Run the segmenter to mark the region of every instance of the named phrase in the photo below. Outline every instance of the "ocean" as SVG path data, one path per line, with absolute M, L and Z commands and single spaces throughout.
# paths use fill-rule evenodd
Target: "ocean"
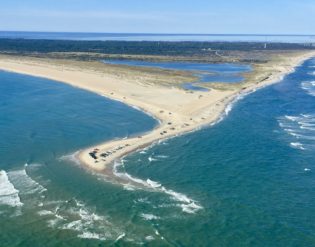
M 23 39 L 39 39 L 62 40 L 75 40 L 116 41 L 202 41 L 223 41 L 234 42 L 238 41 L 261 42 L 274 42 L 297 43 L 314 43 L 315 39 L 315 35 L 281 35 L 273 34 L 275 35 L 267 34 L 256 35 L 248 34 L 168 34 L 146 33 L 91 33 L 69 32 L 43 32 L 9 31 L 0 31 L 0 38 Z
M 136 153 L 131 154 L 115 164 L 115 174 L 143 184 L 141 188 L 109 182 L 107 177 L 87 171 L 78 164 L 72 155 L 79 149 L 106 140 L 134 135 L 154 128 L 158 122 L 143 113 L 122 104 L 88 92 L 49 80 L 0 71 L 0 218 L 1 222 L 0 241 L 2 246 L 210 246 L 315 246 L 315 223 L 312 219 L 315 213 L 315 59 L 310 59 L 278 83 L 242 97 L 227 108 L 225 116 L 216 124 L 188 134 L 164 141 Z

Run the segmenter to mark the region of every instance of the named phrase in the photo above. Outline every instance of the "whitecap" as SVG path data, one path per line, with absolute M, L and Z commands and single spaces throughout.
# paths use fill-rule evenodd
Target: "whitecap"
M 12 184 L 6 172 L 7 171 L 1 170 L 0 173 L 0 205 L 5 205 L 13 207 L 18 207 L 23 205 L 23 204 L 20 199 L 19 194 L 19 190 L 16 189 L 13 183 Z
M 150 200 L 149 202 L 148 198 L 139 198 L 133 202 L 139 203 L 143 203 L 150 204 Z
M 125 190 L 132 191 L 136 190 L 136 187 L 130 184 L 124 184 L 123 187 Z
M 84 232 L 78 235 L 79 238 L 86 239 L 95 239 L 103 241 L 107 240 L 106 239 L 106 238 L 100 234 L 94 233 L 87 231 Z
M 170 157 L 166 155 L 165 155 L 157 155 L 156 158 L 158 158 L 165 159 Z
M 114 164 L 113 172 L 115 176 L 135 183 L 142 187 L 149 189 L 155 192 L 161 192 L 169 195 L 174 200 L 181 203 L 181 204 L 177 205 L 181 207 L 183 212 L 190 213 L 195 213 L 203 207 L 198 204 L 198 202 L 181 193 L 179 193 L 169 189 L 167 189 L 159 183 L 150 179 L 144 180 L 137 178 L 136 178 L 125 172 L 124 173 L 120 172 L 118 172 L 118 167 L 123 165 L 123 164 L 116 161 Z
M 116 242 L 120 240 L 126 236 L 126 235 L 127 234 L 123 233 L 119 235 L 115 241 Z
M 278 119 L 279 125 L 284 131 L 294 138 L 294 140 L 290 140 L 290 146 L 294 148 L 302 150 L 306 150 L 313 149 L 315 145 L 315 115 L 313 114 L 299 114 L 301 115 L 292 116 L 286 115 Z
M 28 167 L 23 167 L 23 169 L 17 170 L 12 171 L 8 172 L 8 175 L 17 188 L 19 189 L 21 194 L 28 194 L 39 193 L 39 194 L 44 192 L 48 190 L 47 189 L 29 176 L 27 173 L 26 168 Z
M 181 193 L 176 192 L 172 190 L 164 189 L 166 188 L 162 187 L 162 191 L 163 191 L 167 194 L 171 195 L 173 199 L 177 201 L 182 202 L 179 206 L 181 207 L 183 212 L 189 213 L 191 214 L 195 213 L 201 209 L 202 209 L 202 206 L 201 206 L 195 201 L 191 199 L 185 195 Z
M 302 149 L 300 150 L 305 150 L 305 148 L 304 148 L 302 143 L 296 142 L 291 142 L 290 144 L 293 148 Z
M 305 81 L 307 82 L 302 82 L 301 84 L 301 88 L 306 91 L 309 95 L 314 96 L 315 96 L 315 81 Z
M 39 216 L 40 214 L 40 216 L 53 215 L 54 213 L 54 212 L 47 210 L 42 210 L 37 212 Z
M 151 157 L 148 157 L 149 162 L 157 161 L 157 159 L 150 156 Z
M 157 216 L 152 214 L 148 214 L 142 213 L 141 216 L 143 219 L 151 221 L 152 220 L 157 220 L 161 218 Z
M 162 237 L 158 230 L 155 230 L 155 233 L 158 237 L 159 235 L 161 239 L 164 239 L 163 235 Z
M 153 241 L 155 238 L 153 236 L 149 235 L 145 237 L 145 240 L 149 241 Z
M 60 201 L 57 207 L 53 210 L 42 210 L 37 213 L 42 216 L 51 217 L 47 222 L 49 227 L 58 229 L 63 230 L 69 230 L 77 233 L 78 238 L 94 239 L 103 240 L 110 239 L 114 240 L 122 234 L 122 231 L 118 230 L 115 226 L 111 224 L 105 216 L 98 214 L 85 205 L 84 203 L 74 198 L 66 201 Z M 48 204 L 50 205 L 55 204 L 55 202 Z

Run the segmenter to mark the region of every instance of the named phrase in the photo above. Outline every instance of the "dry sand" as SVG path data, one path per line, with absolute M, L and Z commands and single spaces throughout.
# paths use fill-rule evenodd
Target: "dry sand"
M 23 57 L 0 56 L 0 69 L 8 71 L 43 77 L 72 85 L 127 104 L 138 108 L 150 114 L 161 122 L 153 131 L 134 137 L 121 140 L 110 141 L 90 147 L 79 152 L 78 156 L 82 163 L 92 169 L 100 172 L 105 171 L 109 164 L 133 151 L 146 147 L 155 142 L 191 131 L 214 122 L 222 115 L 227 105 L 241 93 L 246 93 L 267 85 L 280 81 L 283 76 L 293 71 L 294 68 L 308 58 L 315 56 L 314 52 L 308 52 L 289 53 L 288 56 L 271 63 L 263 65 L 253 73 L 248 82 L 240 87 L 232 87 L 224 90 L 212 89 L 208 92 L 186 91 L 176 87 L 152 82 L 146 83 L 148 76 L 131 68 L 132 74 L 124 73 L 114 73 L 113 67 L 104 65 L 104 71 L 97 71 L 84 62 L 63 63 L 58 60 L 52 60 Z M 268 71 L 268 76 L 263 75 Z

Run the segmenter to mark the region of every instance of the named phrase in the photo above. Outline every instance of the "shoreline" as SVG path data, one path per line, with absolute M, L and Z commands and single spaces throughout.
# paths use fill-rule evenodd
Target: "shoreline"
M 237 90 L 218 91 L 213 89 L 208 92 L 188 92 L 181 89 L 155 85 L 144 85 L 128 78 L 117 78 L 109 74 L 98 75 L 95 71 L 87 69 L 82 71 L 77 67 L 66 67 L 57 64 L 41 63 L 41 59 L 35 59 L 15 57 L 0 57 L 0 69 L 6 71 L 24 74 L 51 79 L 57 82 L 65 83 L 75 87 L 90 91 L 104 97 L 121 102 L 141 111 L 157 120 L 159 124 L 150 131 L 143 133 L 124 139 L 112 140 L 89 147 L 80 151 L 76 156 L 84 166 L 97 172 L 113 173 L 108 169 L 113 166 L 114 162 L 132 153 L 155 144 L 160 141 L 172 138 L 198 130 L 204 127 L 213 125 L 222 120 L 227 108 L 239 99 L 263 87 L 279 82 L 287 75 L 293 72 L 295 68 L 308 59 L 315 56 L 315 52 L 309 51 L 289 58 L 281 64 L 276 67 L 272 67 L 272 72 L 270 76 L 262 81 L 254 81 Z

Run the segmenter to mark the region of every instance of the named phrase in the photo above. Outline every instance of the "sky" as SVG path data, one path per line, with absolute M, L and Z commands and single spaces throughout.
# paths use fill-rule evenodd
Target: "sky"
M 0 0 L 0 31 L 33 31 L 78 32 L 147 33 L 184 33 L 231 34 L 315 34 L 315 0 L 206 0 Z

